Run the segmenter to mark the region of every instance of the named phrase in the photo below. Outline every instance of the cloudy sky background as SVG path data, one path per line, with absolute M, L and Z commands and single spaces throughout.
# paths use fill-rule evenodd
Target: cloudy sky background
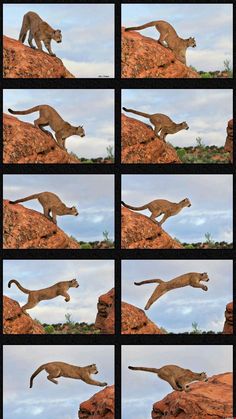
M 213 375 L 228 372 L 232 372 L 233 367 L 232 350 L 232 346 L 206 345 L 199 346 L 197 345 L 191 346 L 182 345 L 178 346 L 170 345 L 153 345 L 141 346 L 125 345 L 122 349 L 122 388 L 123 392 L 122 401 L 122 406 L 123 412 L 122 419 L 149 419 L 151 415 L 152 405 L 156 402 L 163 399 L 166 395 L 172 392 L 171 386 L 167 382 L 160 379 L 154 374 L 146 372 L 129 370 L 127 366 L 142 366 L 158 368 L 170 364 L 177 365 L 184 368 L 188 368 L 195 372 L 200 372 L 205 371 L 210 378 Z M 202 386 L 207 385 L 207 383 L 202 383 Z
M 114 384 L 114 361 L 113 346 L 97 345 L 72 345 L 68 346 L 64 345 L 9 345 L 4 347 L 4 379 L 4 419 L 10 419 L 13 417 L 16 419 L 34 418 L 41 419 L 51 419 L 55 417 L 55 411 L 58 419 L 73 419 L 77 418 L 80 403 L 87 400 L 102 389 L 101 387 L 89 385 L 81 381 L 62 377 L 58 379 L 59 382 L 57 386 L 47 380 L 45 371 L 42 371 L 34 380 L 33 388 L 29 389 L 29 379 L 33 372 L 41 365 L 48 362 L 56 361 L 60 361 L 79 366 L 85 366 L 96 362 L 99 373 L 91 377 L 102 382 L 106 382 L 110 385 Z
M 34 308 L 28 311 L 31 317 L 36 319 L 43 323 L 52 323 L 65 322 L 65 314 L 70 313 L 72 321 L 94 323 L 96 318 L 98 297 L 107 292 L 114 287 L 114 261 L 110 260 L 5 260 L 3 264 L 3 294 L 19 302 L 22 307 L 27 301 L 28 296 L 21 292 L 13 283 L 9 290 L 8 285 L 9 280 L 17 279 L 22 286 L 31 290 L 36 290 L 48 287 L 60 281 L 67 281 L 76 278 L 79 284 L 79 288 L 70 288 L 68 292 L 71 298 L 69 302 L 64 302 L 64 297 L 60 296 L 52 300 L 47 301 L 43 301 Z
M 105 76 L 114 77 L 114 5 L 110 4 L 35 4 L 31 5 L 25 4 L 5 4 L 3 21 L 4 25 L 3 34 L 18 40 L 23 17 L 28 11 L 34 11 L 54 29 L 60 29 L 62 32 L 62 43 L 58 44 L 52 40 L 52 50 L 63 62 L 65 66 L 75 77 L 82 78 L 86 77 L 91 78 L 96 78 L 100 76 Z M 27 40 L 24 45 L 28 45 Z
M 232 229 L 232 175 L 168 175 L 122 175 L 122 200 L 126 203 L 133 206 L 140 206 L 156 199 L 166 199 L 172 202 L 178 202 L 187 197 L 190 199 L 192 206 L 184 208 L 180 213 L 175 216 L 169 218 L 163 225 L 165 231 L 182 242 L 192 243 L 205 241 L 205 234 L 209 231 L 214 241 L 225 241 L 231 243 L 233 234 Z M 150 216 L 150 210 L 145 210 L 138 213 Z
M 185 121 L 188 123 L 190 129 L 181 131 L 173 135 L 168 135 L 166 140 L 174 146 L 196 146 L 196 138 L 201 137 L 204 145 L 211 145 L 224 146 L 226 137 L 226 129 L 228 120 L 232 118 L 233 114 L 233 91 L 229 89 L 194 89 L 142 89 L 122 89 L 122 106 L 151 114 L 158 113 L 162 113 L 168 115 L 174 122 L 179 123 Z M 128 116 L 142 121 L 149 124 L 149 119 L 134 114 L 121 111 Z
M 74 152 L 80 157 L 90 158 L 107 157 L 107 147 L 112 146 L 114 152 L 114 91 L 110 89 L 27 89 L 9 89 L 4 91 L 3 100 L 3 111 L 8 114 L 8 108 L 15 110 L 25 110 L 40 104 L 46 104 L 55 108 L 64 120 L 74 126 L 83 125 L 84 127 L 86 136 L 82 138 L 78 136 L 71 136 L 66 141 L 66 146 L 69 152 Z M 28 115 L 21 115 L 15 116 L 20 120 L 31 123 L 38 118 L 39 113 L 35 112 Z M 52 132 L 55 137 L 54 131 L 47 127 L 45 128 Z
M 124 4 L 122 7 L 122 25 L 126 27 L 135 26 L 139 26 L 151 21 L 158 20 L 164 20 L 170 23 L 175 29 L 178 35 L 182 38 L 196 37 L 197 48 L 188 48 L 186 56 L 188 65 L 194 66 L 198 70 L 209 71 L 224 70 L 224 60 L 229 59 L 232 67 L 233 53 L 233 37 L 232 32 L 233 20 L 232 15 L 233 9 L 232 4 L 148 4 Z M 141 34 L 155 39 L 159 39 L 159 34 L 154 27 L 140 31 Z
M 191 287 L 185 287 L 171 291 L 163 296 L 152 305 L 150 309 L 146 311 L 147 316 L 160 327 L 164 327 L 168 332 L 179 333 L 192 330 L 192 323 L 197 321 L 199 329 L 206 330 L 222 331 L 225 319 L 224 314 L 226 304 L 232 301 L 233 297 L 233 265 L 231 260 L 122 260 L 122 300 L 143 309 L 158 284 L 148 284 L 140 286 L 135 286 L 134 281 L 138 282 L 149 279 L 161 279 L 168 281 L 180 275 L 190 272 L 207 272 L 210 279 L 209 282 L 203 284 L 208 286 L 208 292 Z
M 5 175 L 3 193 L 4 199 L 15 200 L 37 193 L 48 191 L 57 194 L 64 203 L 69 207 L 76 206 L 79 213 L 79 217 L 71 216 L 57 216 L 58 227 L 62 229 L 67 235 L 71 235 L 79 241 L 94 241 L 103 239 L 103 232 L 107 230 L 111 239 L 114 237 L 114 175 Z M 30 208 L 42 213 L 42 205 L 36 200 L 32 200 L 23 203 L 24 207 Z

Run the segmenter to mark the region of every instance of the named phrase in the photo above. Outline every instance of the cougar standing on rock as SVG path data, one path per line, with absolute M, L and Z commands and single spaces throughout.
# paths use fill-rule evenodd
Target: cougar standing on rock
M 195 373 L 188 369 L 185 369 L 175 365 L 167 365 L 158 369 L 154 368 L 139 367 L 135 367 L 129 366 L 128 368 L 132 370 L 137 370 L 155 373 L 160 378 L 168 382 L 174 390 L 188 392 L 190 389 L 190 383 L 197 381 L 203 381 L 207 382 L 208 380 L 207 376 L 205 372 Z
M 66 292 L 71 288 L 76 288 L 80 286 L 75 278 L 69 281 L 65 281 L 59 282 L 49 287 L 43 289 L 37 290 L 29 290 L 24 288 L 17 280 L 13 279 L 8 282 L 8 287 L 10 288 L 13 282 L 23 293 L 28 294 L 28 301 L 25 305 L 21 307 L 22 311 L 25 312 L 30 309 L 34 308 L 40 301 L 53 299 L 58 296 L 62 296 L 65 297 L 65 301 L 68 302 L 70 301 L 70 295 Z
M 48 126 L 55 131 L 56 142 L 63 150 L 67 151 L 65 146 L 65 142 L 67 138 L 73 135 L 78 135 L 81 137 L 85 137 L 85 132 L 82 126 L 75 127 L 71 125 L 67 122 L 63 120 L 56 110 L 52 107 L 48 105 L 39 105 L 32 108 L 26 110 L 20 111 L 14 111 L 11 109 L 7 109 L 11 114 L 18 115 L 26 115 L 35 112 L 39 111 L 39 118 L 34 121 L 34 125 L 45 133 L 49 135 L 54 139 L 55 139 L 51 133 L 42 127 Z
M 187 286 L 190 286 L 196 288 L 200 288 L 205 291 L 207 291 L 208 287 L 202 284 L 201 281 L 208 282 L 209 278 L 207 273 L 201 273 L 191 272 L 179 276 L 168 281 L 164 281 L 160 279 L 145 280 L 140 282 L 134 282 L 134 284 L 139 286 L 144 284 L 157 283 L 159 284 L 155 289 L 148 301 L 145 307 L 145 310 L 148 310 L 153 303 L 163 295 L 169 291 L 175 289 Z
M 148 209 L 151 213 L 150 219 L 155 223 L 161 226 L 168 218 L 177 214 L 185 207 L 190 207 L 191 203 L 189 199 L 187 198 L 184 199 L 178 203 L 173 203 L 167 200 L 159 199 L 157 199 L 139 207 L 134 207 L 127 204 L 122 201 L 121 202 L 122 205 L 132 210 L 139 211 L 143 210 Z M 156 217 L 158 217 L 163 214 L 165 214 L 159 223 L 156 219 Z
M 169 134 L 173 134 L 178 132 L 182 130 L 188 130 L 189 126 L 187 125 L 186 121 L 179 123 L 178 124 L 174 122 L 167 116 L 163 114 L 155 113 L 157 114 L 149 114 L 131 109 L 128 109 L 124 107 L 122 109 L 127 112 L 130 112 L 144 117 L 149 119 L 149 121 L 153 124 L 155 128 L 154 133 L 155 131 L 155 135 L 160 137 L 160 139 L 165 140 L 166 136 Z
M 186 51 L 188 47 L 196 47 L 196 40 L 192 37 L 185 39 L 180 38 L 175 30 L 171 24 L 165 21 L 159 20 L 161 21 L 153 21 L 140 26 L 134 27 L 129 27 L 124 30 L 126 31 L 137 30 L 141 30 L 150 27 L 154 26 L 160 34 L 158 41 L 161 45 L 171 50 L 179 61 L 186 65 Z
M 71 215 L 78 216 L 78 212 L 75 206 L 71 207 L 70 208 L 65 205 L 56 194 L 49 192 L 42 192 L 40 193 L 31 195 L 27 197 L 13 201 L 9 201 L 10 204 L 15 204 L 35 199 L 37 199 L 41 205 L 42 205 L 45 217 L 56 224 L 57 224 L 56 216 L 69 215 Z M 50 213 L 51 211 L 52 215 L 51 217 Z
M 33 380 L 41 371 L 45 370 L 48 374 L 47 379 L 55 384 L 58 384 L 58 381 L 55 380 L 55 378 L 64 377 L 76 379 L 80 379 L 86 383 L 92 385 L 103 387 L 107 386 L 107 382 L 101 382 L 93 380 L 90 376 L 92 374 L 97 374 L 98 372 L 96 365 L 97 364 L 93 364 L 83 367 L 76 366 L 62 362 L 51 362 L 42 365 L 34 372 L 30 379 L 30 388 L 34 387 L 33 386 Z
M 29 11 L 24 15 L 21 29 L 19 37 L 20 42 L 24 43 L 28 30 L 29 32 L 28 42 L 31 48 L 35 49 L 36 47 L 32 44 L 32 40 L 34 39 L 38 49 L 42 52 L 42 46 L 41 42 L 42 40 L 46 48 L 51 56 L 56 56 L 51 49 L 51 39 L 55 40 L 57 43 L 61 43 L 62 39 L 61 30 L 55 30 L 46 22 L 41 19 L 39 15 L 34 12 Z

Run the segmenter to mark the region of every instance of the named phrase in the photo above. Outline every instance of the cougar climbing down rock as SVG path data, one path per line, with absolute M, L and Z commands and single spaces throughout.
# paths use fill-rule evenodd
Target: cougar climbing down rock
M 65 146 L 65 142 L 67 138 L 74 135 L 78 135 L 81 137 L 85 137 L 85 132 L 83 128 L 83 125 L 79 126 L 73 126 L 69 123 L 63 120 L 56 110 L 52 107 L 48 105 L 39 105 L 32 108 L 25 110 L 19 111 L 15 111 L 9 108 L 8 110 L 11 114 L 18 115 L 25 115 L 33 113 L 39 111 L 39 118 L 34 121 L 34 125 L 45 133 L 51 136 L 63 150 L 67 151 Z M 55 133 L 55 139 L 50 132 L 44 129 L 45 126 L 49 126 Z
M 42 205 L 45 217 L 56 224 L 57 224 L 56 216 L 69 215 L 71 215 L 78 216 L 78 212 L 75 206 L 71 207 L 67 207 L 60 199 L 56 194 L 49 192 L 42 192 L 40 193 L 31 195 L 27 197 L 13 201 L 9 201 L 10 204 L 15 204 L 28 201 L 30 200 L 37 199 L 41 205 Z M 52 213 L 52 216 L 49 214 Z
M 137 30 L 141 30 L 150 27 L 154 26 L 160 34 L 158 41 L 161 45 L 171 50 L 179 61 L 186 65 L 186 51 L 188 47 L 196 47 L 196 43 L 195 38 L 192 37 L 185 39 L 180 38 L 175 30 L 171 24 L 165 21 L 160 20 L 158 21 L 152 21 L 143 25 L 134 27 L 129 27 L 124 30 L 126 31 Z
M 164 281 L 161 279 L 156 279 L 146 280 L 139 282 L 134 282 L 135 285 L 139 286 L 144 284 L 157 283 L 159 284 L 155 289 L 147 303 L 144 310 L 148 310 L 153 303 L 158 299 L 169 291 L 187 286 L 190 286 L 196 288 L 200 288 L 206 292 L 209 288 L 200 281 L 208 282 L 209 278 L 207 273 L 201 273 L 191 272 L 179 276 L 168 281 Z
M 32 40 L 34 39 L 38 49 L 42 52 L 42 46 L 41 41 L 43 42 L 46 48 L 51 56 L 56 56 L 51 49 L 51 39 L 55 40 L 57 43 L 61 43 L 62 39 L 61 30 L 55 30 L 46 22 L 41 19 L 39 15 L 34 12 L 29 11 L 24 15 L 21 30 L 19 36 L 19 41 L 23 43 L 26 38 L 28 30 L 29 32 L 28 42 L 31 48 L 35 49 L 36 47 L 32 44 Z
M 157 114 L 149 114 L 131 109 L 128 109 L 124 107 L 123 108 L 124 111 L 133 113 L 144 117 L 149 119 L 149 121 L 153 124 L 155 128 L 154 131 L 156 136 L 159 136 L 159 138 L 165 140 L 165 139 L 168 134 L 174 134 L 182 130 L 188 130 L 189 126 L 187 125 L 186 121 L 180 123 L 176 123 L 172 121 L 169 117 L 163 114 L 155 113 Z
M 168 382 L 174 390 L 179 391 L 183 391 L 187 392 L 190 391 L 190 383 L 197 381 L 203 381 L 207 382 L 208 380 L 207 376 L 205 372 L 197 373 L 193 372 L 189 369 L 185 369 L 175 365 L 167 365 L 158 369 L 154 368 L 139 367 L 135 367 L 129 366 L 128 368 L 132 370 L 137 370 L 155 373 L 160 378 Z
M 69 281 L 65 281 L 59 282 L 49 287 L 43 289 L 37 290 L 31 290 L 24 288 L 17 280 L 13 279 L 8 282 L 8 287 L 10 288 L 13 282 L 23 293 L 28 294 L 28 299 L 27 303 L 23 306 L 21 308 L 23 312 L 30 309 L 34 308 L 40 301 L 53 299 L 58 296 L 62 296 L 65 297 L 65 301 L 68 302 L 70 301 L 70 296 L 67 291 L 71 288 L 77 288 L 80 286 L 75 278 Z
M 187 198 L 184 199 L 178 203 L 173 203 L 169 201 L 161 199 L 158 199 L 150 202 L 144 205 L 139 207 L 135 207 L 127 204 L 122 201 L 121 202 L 122 205 L 132 210 L 137 211 L 148 209 L 151 213 L 150 219 L 155 223 L 161 226 L 168 218 L 177 214 L 185 207 L 190 207 L 191 203 L 189 199 Z M 165 214 L 159 223 L 156 219 L 156 217 L 158 217 L 163 214 Z

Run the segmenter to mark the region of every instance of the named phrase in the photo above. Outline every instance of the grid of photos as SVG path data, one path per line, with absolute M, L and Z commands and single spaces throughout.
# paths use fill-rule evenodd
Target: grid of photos
M 235 270 L 235 151 L 233 146 L 234 84 L 233 42 L 235 33 L 233 17 L 236 2 L 125 1 L 33 1 L 29 3 L 4 1 L 1 7 L 3 17 L 2 70 L 2 245 L 1 249 L 2 283 L 3 419 L 145 419 L 235 419 L 233 382 Z

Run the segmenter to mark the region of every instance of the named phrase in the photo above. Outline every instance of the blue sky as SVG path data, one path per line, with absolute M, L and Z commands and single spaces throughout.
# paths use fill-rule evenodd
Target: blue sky
M 54 323 L 65 322 L 65 314 L 70 312 L 72 320 L 80 322 L 94 323 L 96 318 L 98 297 L 107 292 L 114 287 L 114 260 L 5 260 L 3 264 L 3 294 L 19 302 L 20 306 L 24 305 L 27 301 L 27 295 L 23 293 L 13 284 L 9 290 L 7 285 L 10 279 L 17 279 L 22 286 L 31 290 L 36 290 L 48 287 L 60 281 L 67 281 L 76 278 L 79 284 L 79 288 L 70 288 L 69 292 L 71 299 L 69 302 L 65 302 L 63 297 L 60 296 L 52 300 L 42 302 L 28 312 L 32 318 L 35 318 L 43 323 Z
M 178 35 L 183 38 L 195 37 L 198 48 L 188 48 L 187 53 L 187 64 L 195 67 L 199 71 L 201 70 L 206 71 L 223 70 L 224 66 L 224 60 L 229 59 L 232 66 L 233 52 L 233 43 L 232 28 L 233 22 L 232 13 L 233 9 L 232 4 L 146 4 L 123 4 L 122 9 L 122 26 L 128 27 L 131 26 L 139 26 L 148 22 L 158 20 L 164 20 L 171 24 L 175 29 Z M 157 39 L 159 38 L 159 34 L 154 27 L 139 31 L 142 35 Z
M 188 123 L 190 130 L 181 131 L 173 135 L 168 135 L 166 140 L 174 146 L 196 146 L 196 137 L 201 137 L 204 144 L 222 146 L 225 144 L 227 123 L 233 116 L 233 91 L 229 89 L 172 89 L 122 89 L 122 106 L 145 112 L 150 114 L 161 113 L 168 115 L 174 122 L 179 123 L 185 121 Z M 149 124 L 149 120 L 134 114 L 124 112 L 125 115 L 142 121 Z
M 103 157 L 107 156 L 107 147 L 112 146 L 114 152 L 114 91 L 110 89 L 14 89 L 4 90 L 3 101 L 3 111 L 8 114 L 8 108 L 15 110 L 24 110 L 40 104 L 46 104 L 55 108 L 64 120 L 75 126 L 80 125 L 84 126 L 86 136 L 82 138 L 78 136 L 71 136 L 66 142 L 66 146 L 69 152 L 74 152 L 80 157 L 90 158 Z M 25 122 L 33 123 L 34 120 L 38 118 L 38 112 L 27 115 L 20 115 L 16 117 Z M 45 128 L 50 131 L 49 127 Z
M 140 286 L 135 286 L 134 281 L 139 282 L 143 280 L 159 278 L 167 281 L 180 275 L 190 272 L 207 272 L 210 280 L 207 284 L 208 288 L 207 292 L 200 289 L 189 287 L 182 288 L 171 291 L 156 301 L 146 313 L 148 317 L 160 327 L 164 327 L 168 332 L 179 333 L 192 330 L 192 323 L 197 321 L 199 329 L 206 330 L 222 331 L 225 319 L 224 313 L 226 304 L 232 301 L 233 297 L 233 265 L 231 260 L 122 260 L 122 300 L 143 309 L 154 290 L 158 284 L 148 284 Z
M 232 346 L 228 345 L 200 345 L 188 346 L 180 345 L 176 346 L 172 345 L 135 345 L 124 345 L 122 349 L 122 406 L 123 412 L 122 419 L 149 419 L 151 416 L 152 404 L 162 399 L 173 390 L 167 382 L 160 379 L 154 374 L 145 372 L 128 370 L 128 366 L 144 366 L 157 368 L 169 364 L 177 365 L 184 368 L 188 368 L 195 372 L 200 372 L 205 371 L 210 378 L 213 375 L 228 372 L 232 372 L 233 368 L 232 352 Z M 208 384 L 202 383 L 203 386 Z
M 122 200 L 128 204 L 135 206 L 143 205 L 155 199 L 166 199 L 172 202 L 178 202 L 186 197 L 190 199 L 192 206 L 184 209 L 177 215 L 168 219 L 163 225 L 165 231 L 182 242 L 193 243 L 191 242 L 205 241 L 205 233 L 210 232 L 214 241 L 223 241 L 232 242 L 232 196 L 233 192 L 232 187 L 232 175 L 168 175 L 122 175 Z M 149 210 L 138 212 L 150 216 Z
M 76 77 L 82 78 L 87 77 L 96 78 L 100 75 L 105 76 L 114 77 L 114 4 L 69 4 L 10 4 L 4 5 L 4 26 L 3 33 L 11 38 L 18 39 L 19 34 L 24 14 L 31 10 L 35 12 L 54 29 L 60 29 L 62 32 L 62 43 L 58 44 L 52 40 L 52 51 L 61 59 L 68 70 Z M 28 45 L 27 40 L 24 45 Z
M 80 380 L 75 380 L 61 377 L 58 380 L 60 384 L 56 385 L 47 380 L 45 371 L 42 372 L 35 378 L 33 388 L 29 390 L 29 379 L 33 372 L 41 365 L 48 362 L 56 361 L 60 361 L 79 366 L 85 366 L 96 362 L 99 374 L 92 376 L 94 379 L 102 382 L 106 382 L 110 385 L 114 384 L 114 349 L 112 345 L 22 345 L 8 345 L 4 347 L 4 364 L 3 368 L 4 394 L 4 419 L 24 419 L 30 417 L 40 419 L 52 419 L 55 415 L 55 408 L 57 419 L 73 419 L 77 417 L 80 403 L 87 400 L 102 389 L 101 387 L 88 385 Z
M 105 230 L 109 231 L 110 238 L 114 237 L 114 175 L 4 175 L 4 187 L 3 191 L 4 199 L 15 200 L 37 193 L 47 191 L 57 194 L 64 203 L 70 207 L 74 205 L 78 208 L 79 217 L 69 216 L 58 216 L 57 219 L 58 226 L 68 235 L 72 235 L 79 241 L 88 241 L 103 240 L 102 234 Z M 37 200 L 34 200 L 23 203 L 25 207 L 36 210 L 42 213 L 42 207 Z

